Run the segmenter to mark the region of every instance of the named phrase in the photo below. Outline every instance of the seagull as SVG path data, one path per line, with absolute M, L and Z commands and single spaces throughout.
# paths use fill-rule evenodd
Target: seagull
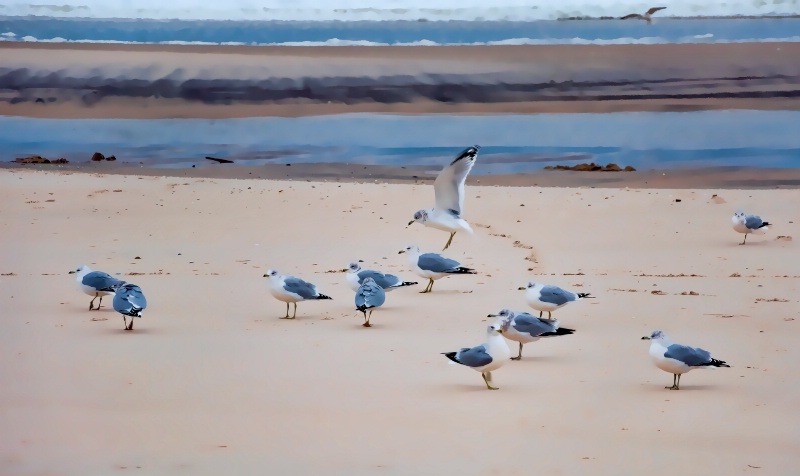
M 269 278 L 271 295 L 278 300 L 286 303 L 286 316 L 280 319 L 295 319 L 297 306 L 297 302 L 307 300 L 328 300 L 333 299 L 326 295 L 319 293 L 316 286 L 296 277 L 279 275 L 278 271 L 270 269 L 262 276 Z M 289 303 L 294 303 L 294 312 L 291 318 L 289 316 Z
M 652 22 L 651 15 L 658 11 L 668 8 L 666 7 L 651 7 L 643 16 L 642 14 L 634 13 L 629 14 L 619 18 L 623 20 L 630 19 L 641 19 L 645 20 L 649 24 Z
M 398 253 L 407 253 L 409 261 L 415 273 L 421 277 L 429 280 L 427 287 L 422 293 L 427 293 L 432 292 L 433 281 L 452 274 L 477 274 L 473 269 L 460 266 L 460 263 L 454 260 L 446 258 L 436 253 L 426 253 L 422 254 L 417 246 L 411 245 Z
M 399 288 L 419 284 L 415 282 L 404 281 L 396 276 L 391 274 L 385 274 L 381 272 L 372 270 L 363 270 L 358 263 L 353 262 L 348 265 L 346 276 L 347 282 L 353 291 L 357 291 L 363 282 L 368 278 L 373 279 L 376 284 L 384 289 L 384 291 L 389 292 Z
M 384 304 L 385 300 L 385 292 L 383 288 L 376 283 L 374 279 L 367 277 L 358 289 L 355 296 L 355 301 L 356 309 L 364 314 L 365 320 L 364 327 L 371 327 L 369 320 L 374 309 Z M 366 313 L 369 309 L 369 315 Z
M 526 291 L 525 297 L 530 307 L 540 312 L 540 318 L 544 312 L 548 312 L 548 319 L 551 319 L 551 312 L 562 307 L 571 302 L 587 298 L 594 298 L 588 293 L 573 293 L 552 285 L 545 285 L 533 282 L 529 282 L 526 286 L 518 288 Z
M 673 386 L 664 388 L 672 390 L 679 390 L 680 377 L 684 373 L 696 368 L 721 367 L 731 367 L 726 362 L 712 358 L 709 352 L 700 348 L 695 348 L 672 343 L 662 331 L 656 330 L 649 336 L 645 336 L 640 339 L 651 341 L 649 353 L 655 364 L 659 369 L 673 374 Z
M 491 372 L 499 368 L 507 362 L 511 356 L 511 352 L 506 341 L 501 335 L 503 331 L 499 324 L 493 324 L 487 327 L 487 334 L 488 338 L 486 342 L 475 347 L 469 348 L 463 348 L 456 352 L 442 353 L 453 362 L 467 366 L 481 373 L 484 381 L 489 390 L 496 390 L 499 388 L 491 386 L 492 378 Z
M 475 164 L 480 146 L 474 145 L 461 152 L 459 156 L 440 172 L 434 182 L 435 206 L 430 209 L 419 210 L 414 215 L 413 219 L 408 223 L 409 227 L 415 222 L 419 222 L 426 226 L 450 232 L 450 237 L 443 250 L 449 247 L 456 232 L 463 231 L 474 233 L 471 227 L 461 216 L 463 212 L 464 193 L 465 179 Z
M 542 338 L 574 334 L 575 330 L 573 329 L 559 327 L 559 322 L 547 319 L 537 318 L 526 312 L 518 313 L 513 312 L 507 309 L 503 309 L 496 314 L 489 314 L 488 317 L 498 317 L 497 322 L 502 330 L 505 338 L 519 342 L 519 352 L 517 357 L 511 357 L 511 360 L 520 360 L 522 356 L 522 349 L 524 344 L 536 341 Z
M 75 270 L 69 272 L 69 274 L 76 274 L 76 280 L 82 291 L 88 295 L 93 296 L 93 298 L 90 302 L 89 310 L 98 309 L 99 311 L 103 296 L 115 293 L 118 288 L 126 283 L 124 281 L 117 279 L 104 272 L 96 271 L 92 271 L 87 265 L 83 265 Z M 93 301 L 99 297 L 100 299 L 96 308 L 93 307 Z
M 142 318 L 142 311 L 147 307 L 147 301 L 139 286 L 130 283 L 126 283 L 118 288 L 114 296 L 113 303 L 113 308 L 123 316 L 124 325 L 125 330 L 133 330 L 133 325 L 134 317 Z M 125 316 L 130 316 L 131 320 L 129 325 Z
M 734 231 L 745 234 L 744 239 L 741 245 L 745 245 L 747 234 L 751 233 L 756 234 L 763 234 L 768 230 L 769 222 L 763 221 L 759 216 L 751 215 L 746 215 L 742 210 L 737 210 L 734 214 L 731 219 Z

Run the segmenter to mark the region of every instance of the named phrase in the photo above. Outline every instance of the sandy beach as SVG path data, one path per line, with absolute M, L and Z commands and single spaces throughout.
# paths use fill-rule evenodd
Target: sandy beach
M 374 328 L 364 329 L 341 270 L 352 260 L 417 281 L 399 250 L 415 242 L 425 251 L 439 251 L 448 235 L 417 225 L 405 228 L 414 211 L 432 204 L 433 192 L 427 183 L 360 183 L 111 174 L 0 169 L 0 301 L 5 319 L 0 320 L 0 466 L 4 475 L 151 474 L 534 474 L 791 474 L 800 462 L 797 375 L 800 352 L 794 342 L 800 337 L 797 190 L 745 190 L 740 188 L 508 187 L 469 183 L 465 215 L 477 232 L 474 237 L 457 235 L 446 254 L 479 272 L 438 280 L 431 294 L 417 294 L 422 287 L 394 291 L 372 317 Z M 526 345 L 524 357 L 494 372 L 496 392 L 487 391 L 478 372 L 449 364 L 441 353 L 484 342 L 488 314 L 504 307 L 528 311 L 520 287 L 532 278 L 596 296 L 554 313 L 575 334 Z M 91 311 L 69 272 L 83 263 L 141 286 L 150 304 L 133 332 L 125 332 L 107 297 L 100 311 Z M 652 365 L 643 337 L 655 329 L 665 330 L 676 342 L 706 348 L 733 368 L 693 371 L 683 376 L 681 392 L 664 390 L 673 378 Z M 269 267 L 312 281 L 333 301 L 299 303 L 297 321 L 280 320 L 285 307 L 269 295 L 264 273 Z M 738 207 L 774 223 L 766 235 L 749 237 L 744 247 L 728 221 Z
M 270 116 L 298 116 L 363 112 L 406 114 L 468 114 L 649 111 L 688 111 L 731 108 L 773 110 L 797 110 L 800 103 L 800 67 L 795 59 L 800 55 L 800 43 L 761 43 L 626 45 L 306 47 L 150 45 L 0 42 L 0 115 L 69 118 L 220 118 Z

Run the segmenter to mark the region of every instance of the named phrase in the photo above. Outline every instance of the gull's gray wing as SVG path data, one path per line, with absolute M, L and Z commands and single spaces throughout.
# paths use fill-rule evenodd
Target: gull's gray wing
M 82 284 L 93 288 L 99 291 L 113 292 L 125 283 L 125 282 L 111 276 L 104 272 L 94 271 L 86 274 L 82 279 Z
M 745 216 L 745 226 L 749 229 L 757 229 L 763 227 L 764 223 L 760 216 L 750 215 Z
M 664 355 L 665 357 L 675 359 L 689 366 L 701 366 L 710 364 L 712 361 L 711 354 L 707 351 L 703 349 L 675 344 L 671 344 L 667 349 Z
M 366 278 L 371 278 L 375 281 L 377 285 L 385 289 L 403 283 L 398 277 L 390 274 L 386 274 L 372 270 L 361 270 L 358 274 L 360 285 Z
M 656 12 L 668 8 L 666 7 L 651 7 L 647 12 L 647 14 L 651 15 Z
M 450 210 L 460 216 L 463 210 L 464 194 L 464 186 L 466 178 L 476 162 L 477 155 L 480 148 L 478 145 L 466 148 L 457 158 L 441 171 L 435 180 L 434 184 L 435 200 L 435 208 L 443 211 Z
M 518 332 L 536 337 L 549 332 L 555 332 L 558 328 L 551 322 L 535 317 L 528 313 L 521 313 L 519 314 L 515 314 L 512 325 Z
M 294 293 L 300 296 L 304 299 L 311 299 L 317 296 L 316 286 L 301 279 L 293 277 L 284 277 L 284 289 L 288 292 Z
M 123 284 L 115 293 L 112 305 L 116 311 L 126 315 L 137 315 L 146 308 L 147 302 L 145 297 L 139 286 L 132 284 Z
M 385 291 L 380 285 L 369 283 L 371 284 L 362 284 L 356 293 L 355 300 L 356 307 L 360 310 L 378 307 L 384 304 L 385 300 Z
M 550 304 L 561 305 L 576 300 L 577 296 L 573 293 L 564 290 L 556 286 L 548 285 L 541 288 L 539 300 Z
M 457 362 L 470 367 L 480 367 L 487 365 L 493 361 L 493 358 L 488 354 L 486 346 L 482 344 L 478 346 L 470 348 L 464 348 L 457 352 L 455 356 Z
M 433 272 L 445 272 L 453 270 L 459 267 L 460 263 L 454 260 L 442 256 L 435 253 L 426 253 L 419 256 L 417 264 L 420 269 Z

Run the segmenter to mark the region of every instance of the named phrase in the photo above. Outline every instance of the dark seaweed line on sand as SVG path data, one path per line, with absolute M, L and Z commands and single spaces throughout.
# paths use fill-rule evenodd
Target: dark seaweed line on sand
M 233 102 L 264 103 L 299 99 L 323 102 L 346 103 L 370 102 L 390 104 L 424 100 L 453 103 L 490 103 L 520 101 L 638 100 L 715 98 L 720 99 L 743 98 L 800 98 L 800 76 L 779 75 L 696 78 L 665 78 L 622 81 L 616 80 L 525 82 L 488 81 L 485 75 L 427 75 L 424 83 L 409 75 L 379 77 L 273 78 L 258 80 L 212 79 L 196 79 L 180 80 L 164 78 L 158 80 L 93 77 L 86 78 L 63 76 L 58 73 L 32 74 L 28 69 L 0 69 L 0 89 L 5 91 L 0 100 L 12 103 L 79 100 L 90 106 L 104 98 L 125 97 L 178 99 L 213 104 L 227 104 Z

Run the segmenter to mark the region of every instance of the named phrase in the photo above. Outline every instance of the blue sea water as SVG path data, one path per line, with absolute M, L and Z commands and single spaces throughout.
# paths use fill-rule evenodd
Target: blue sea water
M 528 44 L 627 44 L 759 42 L 769 41 L 800 42 L 800 18 L 729 18 L 659 19 L 650 24 L 640 21 L 598 20 L 564 21 L 551 20 L 529 21 L 257 21 L 107 19 L 83 19 L 40 17 L 0 17 L 0 39 L 7 41 L 162 43 L 197 44 L 288 45 L 411 45 Z
M 796 134 L 800 111 L 730 111 L 454 116 L 443 115 L 407 116 L 364 114 L 286 118 L 128 120 L 82 119 L 71 120 L 0 117 L 0 147 L 6 160 L 32 154 L 84 163 L 96 151 L 114 155 L 122 162 L 172 168 L 210 165 L 205 156 L 233 159 L 239 165 L 302 163 L 344 163 L 355 164 L 441 166 L 467 145 L 478 144 L 483 147 L 474 174 L 503 174 L 533 172 L 549 165 L 591 162 L 631 165 L 641 170 L 725 166 L 800 168 L 800 134 Z

